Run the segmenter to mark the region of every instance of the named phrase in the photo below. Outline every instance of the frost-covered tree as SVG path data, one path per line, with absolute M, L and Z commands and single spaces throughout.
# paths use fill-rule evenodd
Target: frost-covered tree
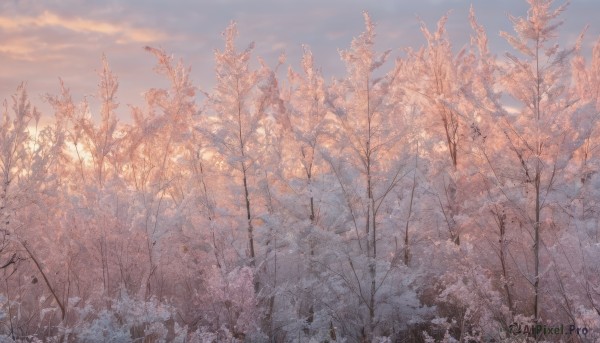
M 378 69 L 387 61 L 390 51 L 379 54 L 374 51 L 375 27 L 369 15 L 364 13 L 366 31 L 353 40 L 350 49 L 339 52 L 347 68 L 347 77 L 331 87 L 329 102 L 332 110 L 336 115 L 340 129 L 337 137 L 342 145 L 329 150 L 327 156 L 333 172 L 336 176 L 346 199 L 349 213 L 347 225 L 352 226 L 353 246 L 359 250 L 359 256 L 351 254 L 345 258 L 349 272 L 357 278 L 348 277 L 346 286 L 358 297 L 360 306 L 367 311 L 360 314 L 363 327 L 363 334 L 369 341 L 377 334 L 376 330 L 382 321 L 378 292 L 386 281 L 385 274 L 397 272 L 395 262 L 383 256 L 390 256 L 390 246 L 379 246 L 378 243 L 382 237 L 393 234 L 394 227 L 382 219 L 382 212 L 389 208 L 392 193 L 406 174 L 403 162 L 404 153 L 401 143 L 403 129 L 389 124 L 401 122 L 394 117 L 402 114 L 401 95 L 391 91 L 401 69 L 397 66 L 383 76 L 377 76 Z M 391 257 L 398 256 L 391 251 Z
M 236 51 L 235 40 L 238 34 L 236 23 L 231 23 L 224 32 L 225 49 L 215 51 L 216 73 L 217 84 L 212 92 L 207 94 L 206 111 L 196 127 L 207 147 L 202 160 L 215 162 L 210 171 L 221 175 L 222 179 L 211 178 L 212 189 L 220 193 L 218 199 L 211 200 L 218 216 L 225 220 L 219 227 L 220 240 L 229 246 L 219 245 L 218 240 L 213 240 L 214 255 L 222 278 L 226 279 L 242 264 L 253 269 L 254 289 L 264 311 L 256 319 L 263 317 L 265 332 L 271 332 L 278 276 L 277 261 L 278 250 L 285 234 L 279 202 L 282 183 L 280 164 L 283 131 L 282 125 L 285 109 L 280 95 L 276 71 L 283 62 L 283 55 L 274 71 L 260 59 L 260 68 L 254 71 L 249 65 L 254 44 L 250 44 L 243 52 Z M 228 325 L 230 332 L 243 332 Z
M 524 313 L 533 316 L 535 323 L 553 315 L 548 296 L 543 296 L 549 288 L 550 278 L 546 276 L 551 268 L 552 253 L 548 250 L 558 243 L 557 237 L 561 227 L 568 227 L 569 218 L 564 215 L 563 207 L 570 202 L 568 169 L 575 162 L 574 155 L 585 142 L 585 131 L 594 126 L 589 114 L 594 108 L 572 96 L 569 91 L 570 68 L 569 63 L 577 46 L 562 50 L 555 41 L 561 22 L 556 20 L 565 8 L 565 4 L 552 10 L 552 1 L 529 0 L 530 7 L 527 17 L 511 17 L 516 35 L 505 33 L 501 34 L 522 57 L 507 52 L 507 62 L 502 71 L 502 83 L 507 93 L 522 106 L 517 113 L 504 113 L 498 120 L 498 128 L 505 137 L 506 160 L 501 164 L 502 173 L 498 175 L 500 185 L 517 218 L 515 219 L 524 229 L 522 234 L 531 236 L 531 242 L 525 248 L 530 251 L 521 269 L 531 287 L 530 310 L 523 309 Z
M 51 234 L 62 213 L 61 182 L 62 166 L 66 161 L 64 150 L 65 133 L 64 128 L 64 119 L 59 113 L 55 118 L 55 124 L 43 128 L 39 127 L 41 114 L 30 103 L 23 83 L 12 97 L 10 109 L 6 100 L 2 113 L 0 148 L 0 166 L 2 174 L 2 188 L 0 210 L 2 221 L 2 265 L 7 317 L 3 318 L 13 337 L 21 332 L 31 333 L 42 328 L 41 320 L 27 320 L 28 316 L 36 316 L 42 306 L 53 312 L 52 321 L 55 325 L 64 321 L 67 313 L 65 301 L 68 295 L 58 282 L 64 274 L 51 273 L 54 260 L 64 262 L 66 253 L 55 248 L 61 241 L 61 237 Z M 51 301 L 40 301 L 30 294 L 35 294 Z M 55 329 L 47 328 L 50 332 Z
M 303 176 L 306 180 L 308 194 L 309 212 L 308 217 L 312 225 L 316 224 L 318 210 L 315 206 L 315 201 L 312 189 L 316 171 L 318 167 L 318 156 L 321 145 L 326 135 L 326 116 L 328 112 L 324 80 L 319 70 L 315 67 L 312 52 L 305 45 L 302 60 L 302 74 L 294 72 L 290 67 L 288 77 L 294 88 L 289 93 L 289 118 L 294 145 L 299 151 L 294 156 L 299 153 Z
M 431 167 L 427 169 L 431 182 L 429 187 L 435 198 L 432 202 L 437 203 L 440 220 L 446 225 L 450 240 L 460 245 L 460 233 L 462 229 L 460 221 L 461 211 L 466 196 L 463 183 L 467 181 L 464 175 L 469 165 L 469 128 L 473 125 L 474 117 L 466 99 L 466 92 L 473 77 L 472 68 L 473 60 L 465 47 L 455 54 L 445 26 L 448 18 L 447 14 L 438 21 L 436 30 L 432 32 L 422 22 L 421 30 L 427 42 L 427 46 L 410 54 L 411 68 L 408 72 L 410 80 L 406 87 L 418 103 L 421 113 L 421 136 L 425 137 L 424 146 L 431 161 Z
M 572 71 L 574 84 L 572 88 L 573 96 L 577 98 L 579 103 L 588 104 L 595 107 L 595 110 L 589 110 L 585 118 L 589 126 L 582 133 L 583 144 L 576 153 L 579 166 L 579 175 L 582 186 L 581 193 L 581 201 L 580 218 L 587 220 L 595 220 L 591 218 L 598 218 L 598 204 L 596 199 L 598 199 L 598 194 L 594 192 L 595 187 L 591 186 L 589 181 L 596 178 L 599 170 L 598 159 L 600 152 L 600 122 L 599 118 L 600 114 L 600 41 L 597 41 L 593 48 L 591 59 L 588 66 L 585 59 L 582 55 L 581 47 L 577 50 L 577 54 L 572 61 Z
M 116 152 L 115 149 L 119 141 L 118 137 L 116 137 L 118 121 L 116 115 L 116 110 L 118 107 L 116 100 L 116 95 L 118 88 L 118 82 L 117 78 L 111 71 L 105 55 L 102 59 L 102 68 L 99 74 L 100 81 L 98 87 L 98 97 L 101 103 L 100 116 L 100 124 L 96 127 L 90 117 L 85 114 L 77 118 L 73 118 L 75 121 L 75 128 L 80 131 L 78 135 L 84 147 L 91 156 L 95 178 L 100 186 L 104 184 L 106 177 L 107 164 L 112 162 L 115 169 L 117 167 L 113 164 L 119 159 L 114 156 Z
M 225 38 L 225 50 L 215 52 L 217 83 L 213 93 L 209 97 L 212 119 L 212 126 L 207 130 L 218 152 L 223 158 L 223 162 L 234 171 L 234 177 L 239 177 L 241 189 L 238 197 L 243 199 L 247 242 L 246 248 L 247 262 L 250 266 L 256 266 L 255 226 L 254 221 L 257 202 L 251 191 L 253 187 L 251 179 L 255 170 L 257 141 L 259 133 L 258 127 L 263 115 L 261 104 L 255 102 L 255 95 L 260 78 L 259 72 L 250 69 L 249 62 L 254 44 L 250 44 L 242 53 L 237 51 L 234 42 L 238 34 L 236 23 L 231 23 L 223 34 Z
M 286 182 L 297 196 L 282 199 L 288 216 L 294 219 L 289 223 L 296 227 L 295 234 L 298 240 L 293 245 L 297 247 L 303 266 L 303 273 L 297 276 L 302 282 L 313 283 L 315 275 L 314 264 L 311 260 L 315 255 L 315 251 L 318 240 L 316 231 L 322 223 L 319 187 L 319 181 L 322 177 L 324 165 L 319 155 L 327 134 L 327 112 L 325 83 L 320 71 L 315 65 L 312 51 L 305 45 L 301 65 L 302 73 L 296 72 L 289 68 L 288 75 L 290 86 L 285 95 L 287 108 L 287 118 L 288 143 L 282 162 Z M 314 307 L 312 299 L 301 297 L 300 302 L 307 302 L 311 304 L 301 305 L 300 315 L 306 315 L 308 324 L 312 324 L 314 316 Z M 298 206 L 299 198 L 304 200 L 302 206 Z M 317 296 L 309 291 L 308 297 Z
M 162 277 L 156 273 L 167 273 L 178 270 L 167 266 L 178 261 L 167 253 L 169 245 L 181 241 L 181 221 L 175 209 L 182 200 L 185 174 L 178 166 L 178 160 L 185 150 L 184 142 L 192 137 L 192 116 L 196 114 L 195 96 L 196 90 L 190 79 L 190 68 L 184 66 L 182 61 L 174 62 L 173 57 L 161 50 L 147 47 L 145 48 L 157 58 L 155 70 L 169 81 L 169 89 L 151 89 L 145 94 L 147 105 L 146 111 L 139 108 L 133 108 L 134 125 L 125 138 L 128 145 L 129 158 L 126 172 L 138 192 L 132 210 L 138 212 L 131 224 L 131 229 L 144 237 L 144 247 L 146 260 L 142 282 L 138 292 L 141 298 L 149 298 L 152 286 L 161 290 Z

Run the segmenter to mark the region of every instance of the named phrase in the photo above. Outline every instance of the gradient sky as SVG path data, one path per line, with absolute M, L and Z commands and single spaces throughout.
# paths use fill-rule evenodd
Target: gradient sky
M 240 32 L 237 44 L 240 49 L 255 41 L 254 59 L 259 56 L 274 66 L 280 52 L 285 51 L 288 65 L 298 70 L 302 43 L 310 46 L 317 62 L 327 77 L 342 75 L 344 69 L 337 50 L 349 47 L 352 38 L 363 31 L 362 10 L 368 10 L 376 24 L 377 45 L 380 50 L 393 49 L 395 56 L 401 56 L 405 47 L 417 48 L 425 42 L 419 30 L 419 17 L 432 28 L 441 16 L 452 10 L 447 27 L 456 49 L 466 44 L 471 33 L 468 21 L 469 6 L 473 4 L 480 22 L 487 29 L 492 51 L 499 56 L 510 49 L 497 33 L 501 30 L 512 31 L 507 15 L 524 16 L 528 6 L 525 0 L 494 1 L 490 0 L 379 0 L 375 1 L 341 0 L 229 0 L 215 1 L 173 0 L 169 1 L 147 0 L 110 1 L 102 0 L 62 0 L 46 1 L 24 0 L 5 0 L 0 3 L 0 99 L 8 98 L 22 81 L 26 82 L 32 102 L 46 113 L 48 109 L 41 98 L 44 93 L 58 94 L 59 88 L 58 77 L 62 77 L 77 102 L 83 95 L 94 96 L 98 82 L 97 74 L 103 52 L 120 81 L 118 98 L 122 115 L 127 115 L 126 104 L 143 105 L 142 93 L 149 88 L 165 86 L 165 82 L 153 73 L 154 57 L 142 48 L 147 45 L 164 49 L 192 67 L 192 79 L 199 88 L 210 90 L 214 82 L 214 50 L 223 47 L 221 33 L 232 19 L 236 21 Z M 600 24 L 596 23 L 600 10 L 600 0 L 572 0 L 563 17 L 565 23 L 561 31 L 561 42 L 572 42 L 586 24 L 590 25 L 587 33 L 586 46 L 588 51 L 600 33 Z

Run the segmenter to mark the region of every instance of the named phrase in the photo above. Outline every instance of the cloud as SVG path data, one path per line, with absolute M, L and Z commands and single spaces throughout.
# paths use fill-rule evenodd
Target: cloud
M 147 28 L 136 28 L 126 25 L 113 23 L 105 21 L 93 20 L 79 17 L 71 18 L 62 17 L 49 11 L 45 11 L 37 16 L 29 17 L 24 16 L 6 17 L 0 16 L 0 28 L 12 31 L 18 31 L 33 27 L 58 27 L 79 33 L 93 33 L 116 37 L 116 43 L 123 43 L 134 42 L 141 43 L 149 43 L 159 41 L 165 39 L 166 35 L 159 31 Z
M 24 40 L 11 40 L 9 41 L 5 41 L 0 47 L 0 53 L 8 56 L 13 59 L 20 60 L 29 61 L 33 61 L 34 59 L 32 56 L 32 54 L 35 50 L 30 43 Z
M 2 46 L 0 44 L 0 54 L 16 61 L 25 61 L 29 62 L 42 61 L 53 61 L 60 60 L 65 57 L 64 50 L 77 48 L 81 45 L 70 41 L 53 41 L 51 37 L 23 36 L 15 36 L 13 37 L 4 37 Z

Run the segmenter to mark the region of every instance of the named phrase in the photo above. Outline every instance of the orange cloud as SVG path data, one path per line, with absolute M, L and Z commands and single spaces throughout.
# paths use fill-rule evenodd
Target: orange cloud
M 0 16 L 0 27 L 6 30 L 20 30 L 31 26 L 40 27 L 52 26 L 65 28 L 74 32 L 83 33 L 95 33 L 118 37 L 117 42 L 121 43 L 130 42 L 149 43 L 164 39 L 166 36 L 161 32 L 155 30 L 143 28 L 135 28 L 124 25 L 104 21 L 92 20 L 78 17 L 76 18 L 65 18 L 48 11 L 45 11 L 36 17 L 4 17 Z
M 33 54 L 36 50 L 34 46 L 30 40 L 24 39 L 7 39 L 0 47 L 0 53 L 8 56 L 13 59 L 29 61 L 34 61 Z

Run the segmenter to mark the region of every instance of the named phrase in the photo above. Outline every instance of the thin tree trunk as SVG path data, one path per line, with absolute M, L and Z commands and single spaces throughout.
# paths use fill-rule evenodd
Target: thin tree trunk
M 376 249 L 376 233 L 374 204 L 374 200 L 370 198 L 370 204 L 369 204 L 372 214 L 371 218 L 372 232 L 372 236 L 371 240 L 373 251 L 372 256 L 369 260 L 370 282 L 371 280 L 370 291 L 369 315 L 370 335 L 370 339 L 374 338 L 373 337 L 373 333 L 375 328 L 375 311 L 376 277 L 376 260 L 377 256 Z
M 372 180 L 371 169 L 371 159 L 372 149 L 371 144 L 372 126 L 371 128 L 370 87 L 369 80 L 367 77 L 367 123 L 368 127 L 365 154 L 366 165 L 367 191 L 368 204 L 366 221 L 367 251 L 367 256 L 370 281 L 370 291 L 368 308 L 369 310 L 369 327 L 368 338 L 372 339 L 375 326 L 375 315 L 376 271 L 376 242 L 375 211 Z
M 418 165 L 419 146 L 417 141 L 417 146 L 415 160 L 415 170 L 413 176 L 413 184 L 411 189 L 411 193 L 407 218 L 405 227 L 404 248 L 404 265 L 408 266 L 410 259 L 409 235 L 409 225 L 412 212 L 414 196 L 416 185 L 416 177 Z
M 502 213 L 492 210 L 492 214 L 496 217 L 500 235 L 499 243 L 500 245 L 500 254 L 499 254 L 502 272 L 503 282 L 503 287 L 506 294 L 508 304 L 510 312 L 514 313 L 513 301 L 508 281 L 507 258 L 505 250 L 506 250 L 506 215 Z
M 254 246 L 253 230 L 251 210 L 251 205 L 249 193 L 248 182 L 247 167 L 245 161 L 245 145 L 242 126 L 242 105 L 240 100 L 237 103 L 238 127 L 238 136 L 240 152 L 242 159 L 241 163 L 243 181 L 245 205 L 246 205 L 246 209 L 247 231 L 250 262 L 249 262 L 250 266 L 254 268 L 256 265 L 256 256 Z M 260 287 L 258 279 L 255 276 L 254 287 L 257 293 Z M 240 99 L 239 80 L 238 79 L 236 86 L 236 90 L 239 100 Z
M 22 242 L 22 245 L 29 256 L 33 261 L 43 278 L 46 285 L 50 291 L 53 297 L 57 303 L 61 311 L 61 320 L 64 320 L 66 315 L 66 310 L 63 304 L 57 295 L 54 289 L 50 283 L 47 277 L 38 261 L 33 254 L 29 249 L 26 242 Z
M 539 60 L 539 46 L 540 38 L 539 35 L 536 39 L 536 52 L 535 56 L 536 66 L 536 87 L 535 108 L 537 120 L 536 125 L 537 136 L 536 149 L 537 160 L 536 161 L 535 190 L 535 218 L 534 231 L 535 239 L 533 248 L 534 258 L 534 271 L 535 275 L 534 284 L 534 323 L 538 323 L 540 311 L 539 294 L 540 275 L 539 274 L 540 262 L 539 258 L 540 240 L 540 213 L 541 211 L 540 196 L 541 168 L 540 163 L 541 148 L 539 127 L 541 115 L 540 102 L 541 104 L 541 92 L 540 88 L 541 84 Z
M 535 184 L 536 201 L 535 208 L 535 223 L 534 227 L 535 233 L 535 239 L 533 248 L 534 252 L 534 271 L 535 275 L 534 284 L 534 317 L 536 324 L 539 318 L 540 305 L 539 300 L 539 291 L 540 277 L 539 273 L 540 265 L 539 255 L 540 239 L 540 214 L 541 210 L 540 205 L 540 172 L 539 169 L 536 173 Z
M 248 238 L 250 254 L 250 264 L 253 268 L 255 265 L 255 252 L 253 238 L 253 227 L 251 219 L 251 206 L 247 181 L 246 167 L 242 162 L 243 174 L 243 180 L 245 200 L 246 208 L 247 220 L 248 228 L 247 226 L 248 234 Z

